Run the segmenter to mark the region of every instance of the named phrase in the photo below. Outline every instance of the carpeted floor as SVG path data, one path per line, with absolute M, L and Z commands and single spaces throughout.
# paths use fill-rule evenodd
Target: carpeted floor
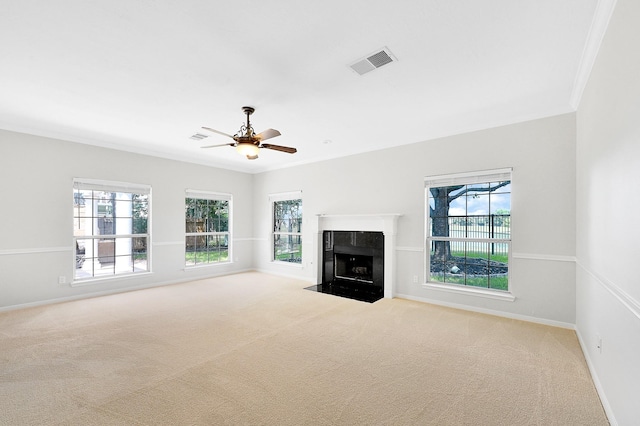
M 248 273 L 98 298 L 15 311 L 0 313 L 0 425 L 255 425 L 608 425 L 574 331 L 396 299 L 384 299 L 371 304 L 302 289 L 309 283 L 257 273 Z

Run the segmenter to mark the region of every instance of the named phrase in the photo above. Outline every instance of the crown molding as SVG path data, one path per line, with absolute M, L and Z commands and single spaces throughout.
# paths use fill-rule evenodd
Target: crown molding
M 581 100 L 582 95 L 586 86 L 602 42 L 615 7 L 617 0 L 599 0 L 594 15 L 583 51 L 570 98 L 570 104 L 573 109 L 577 110 Z

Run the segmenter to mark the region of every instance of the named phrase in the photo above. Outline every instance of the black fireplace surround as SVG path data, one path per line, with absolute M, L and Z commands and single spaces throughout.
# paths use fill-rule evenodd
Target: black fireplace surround
M 368 302 L 374 302 L 382 298 L 384 293 L 384 236 L 382 232 L 349 231 L 323 231 L 322 282 L 316 286 L 309 287 L 309 289 Z

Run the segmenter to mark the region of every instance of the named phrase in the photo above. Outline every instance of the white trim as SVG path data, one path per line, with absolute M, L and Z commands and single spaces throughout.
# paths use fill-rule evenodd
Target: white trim
M 200 199 L 215 200 L 232 201 L 233 195 L 229 193 L 225 193 L 209 191 L 200 190 L 192 189 L 185 189 L 185 198 L 193 198 Z
M 431 236 L 428 240 L 437 241 L 462 242 L 468 242 L 491 243 L 504 243 L 508 244 L 512 243 L 510 239 L 492 238 L 474 238 L 468 237 L 470 238 L 460 237 L 451 237 Z
M 269 240 L 266 238 L 248 237 L 245 237 L 241 238 L 233 238 L 232 240 L 235 242 L 244 242 L 261 241 L 265 241 Z M 155 242 L 154 241 L 153 246 L 161 246 L 180 245 L 184 245 L 185 241 L 183 240 L 181 241 L 175 241 Z
M 46 253 L 69 252 L 73 250 L 72 245 L 67 247 L 56 247 L 36 248 L 14 249 L 8 249 L 0 250 L 0 256 L 7 255 L 35 254 Z
M 151 194 L 151 185 L 145 184 L 139 184 L 126 182 L 102 180 L 101 179 L 73 178 L 73 189 L 80 190 L 95 190 L 109 192 L 124 192 L 149 195 Z
M 554 255 L 541 254 L 523 253 L 516 253 L 514 252 L 511 257 L 515 259 L 538 260 L 547 261 L 570 262 L 576 262 L 576 256 Z
M 80 287 L 94 285 L 98 284 L 102 282 L 115 280 L 120 279 L 126 280 L 134 278 L 141 276 L 148 276 L 154 274 L 149 270 L 145 271 L 133 272 L 122 273 L 118 273 L 106 276 L 95 276 L 88 278 L 76 279 L 74 278 L 69 284 L 70 287 Z
M 518 259 L 535 260 L 548 261 L 571 262 L 576 262 L 576 257 L 574 256 L 559 255 L 545 254 L 523 253 L 516 253 L 515 251 L 512 255 L 512 259 Z M 395 248 L 397 251 L 418 252 L 424 252 L 424 247 L 399 246 Z
M 302 199 L 302 190 L 297 190 L 293 191 L 287 192 L 268 194 L 269 201 L 271 203 L 278 201 L 301 199 Z
M 429 289 L 447 292 L 458 294 L 462 294 L 499 300 L 513 302 L 516 298 L 512 293 L 475 287 L 452 284 L 447 284 L 432 282 L 423 283 L 423 287 Z
M 501 169 L 497 169 L 469 172 L 464 172 L 440 175 L 426 176 L 424 179 L 425 185 L 429 187 L 458 184 L 469 184 L 483 182 L 511 180 L 511 177 L 513 170 L 512 168 L 505 168 Z
M 382 219 L 391 218 L 397 218 L 403 215 L 402 214 L 396 213 L 382 213 L 380 214 L 316 214 L 320 218 L 327 218 L 348 219 L 353 218 L 357 219 L 361 219 L 363 218 L 367 219 L 371 218 L 375 219 L 378 218 Z
M 185 233 L 186 238 L 187 237 L 210 236 L 229 236 L 229 232 L 227 231 L 212 231 L 210 232 L 195 232 Z
M 636 300 L 617 285 L 589 269 L 578 260 L 577 265 L 613 296 L 636 317 L 640 320 L 640 301 Z
M 270 264 L 295 268 L 302 269 L 305 267 L 301 264 L 303 263 L 290 262 L 278 260 L 272 260 L 271 259 Z
M 396 297 L 425 303 L 453 308 L 468 311 L 497 316 L 512 319 L 524 321 L 551 326 L 574 330 L 576 329 L 575 324 L 535 317 L 495 310 L 454 303 L 440 301 L 438 300 L 410 295 L 402 294 L 397 294 Z
M 598 0 L 596 8 L 583 50 L 571 93 L 569 102 L 574 111 L 578 109 L 584 90 L 587 84 L 601 45 L 614 10 L 617 0 Z
M 216 267 L 220 267 L 226 265 L 230 265 L 234 263 L 230 258 L 228 261 L 214 262 L 202 263 L 191 265 L 185 265 L 183 269 L 181 270 L 184 272 L 189 272 L 195 270 L 202 269 L 200 268 Z

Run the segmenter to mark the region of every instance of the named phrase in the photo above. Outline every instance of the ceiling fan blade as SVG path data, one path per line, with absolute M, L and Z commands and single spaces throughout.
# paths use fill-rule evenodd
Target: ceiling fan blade
M 297 149 L 295 148 L 277 145 L 269 144 L 262 144 L 260 147 L 274 150 L 292 154 L 297 152 Z
M 234 136 L 230 135 L 220 131 L 207 127 L 202 127 L 203 129 L 222 135 L 231 138 L 235 140 Z
M 200 148 L 209 148 L 225 146 L 236 146 L 236 143 L 224 143 L 226 144 L 222 144 L 212 145 L 203 146 Z
M 280 136 L 281 134 L 278 130 L 272 129 L 267 129 L 256 135 L 257 139 L 261 141 L 269 139 L 275 137 Z

